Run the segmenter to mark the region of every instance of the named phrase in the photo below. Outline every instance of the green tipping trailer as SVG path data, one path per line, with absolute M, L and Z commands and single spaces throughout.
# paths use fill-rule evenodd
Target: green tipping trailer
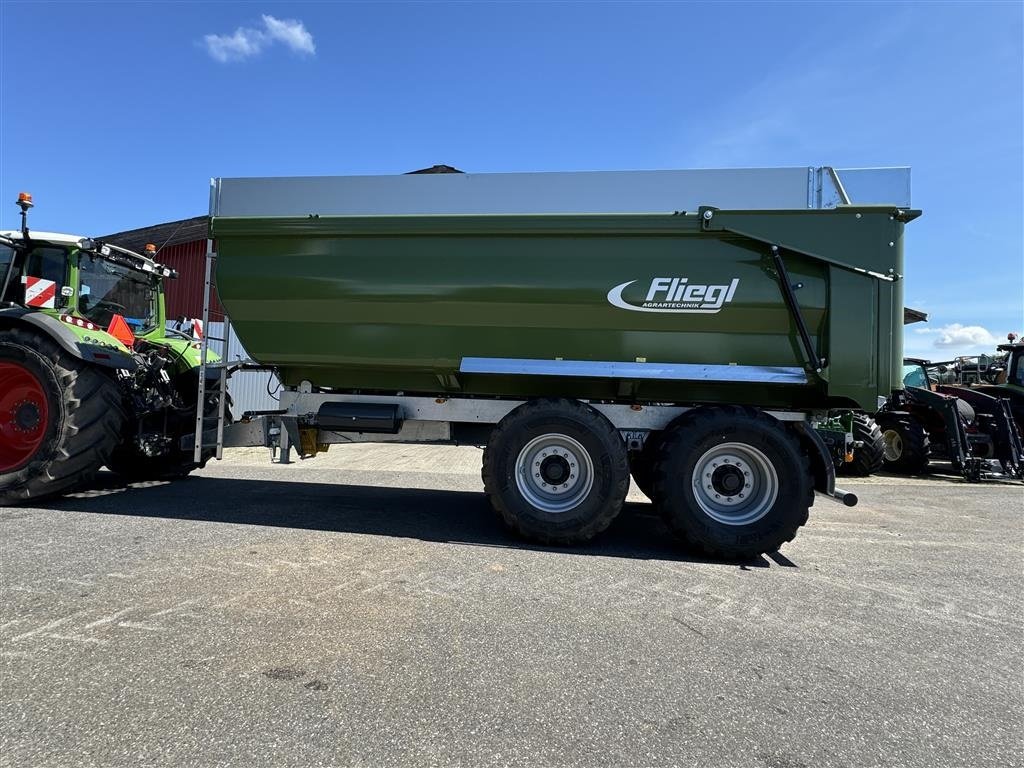
M 537 204 L 516 174 L 491 176 L 491 210 L 481 211 L 481 184 L 402 177 L 339 180 L 333 190 L 324 179 L 216 180 L 211 207 L 217 290 L 252 364 L 274 369 L 283 384 L 281 411 L 228 428 L 227 444 L 259 442 L 274 433 L 309 457 L 332 443 L 363 439 L 484 444 L 484 485 L 503 521 L 524 536 L 552 543 L 581 541 L 606 528 L 623 504 L 630 471 L 676 532 L 711 553 L 741 557 L 773 549 L 791 538 L 806 519 L 813 488 L 853 504 L 853 495 L 834 489 L 834 460 L 850 453 L 849 429 L 826 417 L 830 409 L 873 409 L 901 385 L 903 229 L 919 212 L 897 204 L 851 205 L 837 173 L 817 171 L 842 194 L 836 207 L 765 205 L 781 197 L 766 179 L 766 191 L 713 190 L 727 172 L 682 172 L 686 188 L 665 189 L 666 176 L 594 174 L 585 179 L 594 213 L 573 209 L 568 192 Z M 639 212 L 652 198 L 680 200 L 680 210 Z M 631 180 L 638 191 L 629 205 L 618 185 Z M 533 174 L 538 190 L 564 174 Z M 706 191 L 708 204 L 688 204 Z M 722 206 L 737 200 L 761 206 Z

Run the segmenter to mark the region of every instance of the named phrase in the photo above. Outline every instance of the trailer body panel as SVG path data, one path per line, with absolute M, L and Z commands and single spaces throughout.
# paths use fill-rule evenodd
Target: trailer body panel
M 846 404 L 871 410 L 898 383 L 902 346 L 902 237 L 905 213 L 884 205 L 818 210 L 707 211 L 682 215 L 651 214 L 448 216 L 213 217 L 210 230 L 217 243 L 218 291 L 247 350 L 259 362 L 277 368 L 286 387 L 307 381 L 324 388 L 513 397 L 558 395 L 593 399 L 751 404 L 766 407 L 827 408 Z M 480 372 L 464 365 L 471 358 L 499 359 L 514 367 L 524 361 L 630 364 L 634 372 L 587 376 L 524 372 Z M 779 276 L 770 258 L 771 245 L 778 245 L 811 344 L 829 364 L 817 372 L 797 341 L 798 319 L 783 300 Z M 675 379 L 641 375 L 635 366 L 735 366 L 735 380 Z M 774 371 L 794 368 L 807 371 L 802 380 L 779 381 Z

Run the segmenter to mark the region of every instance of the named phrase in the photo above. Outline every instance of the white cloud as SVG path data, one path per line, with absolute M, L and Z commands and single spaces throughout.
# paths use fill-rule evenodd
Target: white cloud
M 257 30 L 240 28 L 230 35 L 219 35 L 211 34 L 204 36 L 204 42 L 208 53 L 211 57 L 220 62 L 239 61 L 259 53 L 263 46 L 263 35 Z
M 301 21 L 288 19 L 281 20 L 269 15 L 263 15 L 262 17 L 268 36 L 273 39 L 281 42 L 295 52 L 311 55 L 315 54 L 315 46 L 312 36 Z
M 953 323 L 937 328 L 921 328 L 915 329 L 915 333 L 925 335 L 934 335 L 933 347 L 944 349 L 962 349 L 980 347 L 990 349 L 1000 342 L 992 333 L 985 328 L 977 325 L 965 326 L 958 323 Z
M 244 60 L 258 55 L 265 48 L 278 42 L 284 45 L 294 52 L 305 55 L 314 55 L 316 50 L 313 38 L 301 21 L 290 19 L 278 19 L 269 15 L 262 15 L 263 28 L 240 27 L 231 34 L 220 35 L 214 34 L 205 35 L 203 39 L 207 52 L 214 60 L 224 63 Z

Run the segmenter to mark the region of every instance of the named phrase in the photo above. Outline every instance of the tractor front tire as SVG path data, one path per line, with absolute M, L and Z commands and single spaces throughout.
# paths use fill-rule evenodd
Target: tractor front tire
M 73 357 L 47 337 L 17 328 L 0 333 L 0 507 L 62 494 L 88 483 L 106 462 L 119 440 L 125 417 L 119 388 L 108 372 Z
M 853 450 L 853 462 L 843 462 L 840 466 L 840 472 L 845 475 L 868 476 L 880 471 L 884 467 L 885 440 L 881 429 L 875 420 L 869 415 L 854 413 L 853 418 L 853 426 L 852 431 L 854 440 L 863 444 Z
M 166 455 L 150 457 L 143 454 L 133 446 L 122 445 L 115 449 L 107 463 L 107 467 L 127 482 L 138 482 L 154 480 L 162 480 L 169 481 L 185 478 L 194 470 L 204 467 L 210 457 L 204 454 L 201 464 L 196 464 L 191 453 L 187 454 L 177 449 Z
M 186 427 L 181 427 L 183 423 L 191 426 L 193 417 L 190 412 L 185 421 L 178 420 L 179 429 L 172 431 L 175 443 L 170 452 L 159 456 L 146 456 L 133 443 L 130 438 L 125 437 L 120 445 L 115 449 L 107 463 L 107 467 L 127 482 L 140 482 L 154 480 L 171 481 L 186 478 L 193 470 L 202 469 L 217 454 L 214 447 L 204 446 L 199 464 L 195 462 L 193 450 L 181 450 L 177 442 L 183 434 L 187 434 Z M 204 410 L 204 429 L 214 425 L 219 414 L 218 402 L 212 398 Z M 225 414 L 225 426 L 232 423 L 230 407 L 231 402 L 229 394 Z M 136 430 L 128 429 L 134 436 Z
M 879 418 L 879 425 L 883 433 L 884 447 L 884 468 L 888 471 L 900 474 L 920 474 L 926 471 L 929 461 L 930 440 L 928 434 L 922 425 L 912 417 L 897 417 L 887 416 Z

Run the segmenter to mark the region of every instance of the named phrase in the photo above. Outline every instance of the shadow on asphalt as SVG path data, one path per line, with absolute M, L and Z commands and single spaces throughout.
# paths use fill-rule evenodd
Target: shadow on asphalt
M 476 492 L 204 477 L 192 477 L 173 483 L 142 483 L 125 486 L 115 474 L 101 473 L 89 489 L 39 505 L 48 509 L 103 514 L 252 525 L 413 538 L 427 541 L 616 557 L 702 563 L 743 569 L 771 567 L 772 563 L 764 557 L 743 561 L 721 561 L 687 551 L 675 541 L 650 504 L 629 502 L 607 532 L 585 545 L 566 547 L 545 547 L 520 540 L 503 528 L 482 492 Z M 777 552 L 769 555 L 777 566 L 795 567 L 794 563 Z

